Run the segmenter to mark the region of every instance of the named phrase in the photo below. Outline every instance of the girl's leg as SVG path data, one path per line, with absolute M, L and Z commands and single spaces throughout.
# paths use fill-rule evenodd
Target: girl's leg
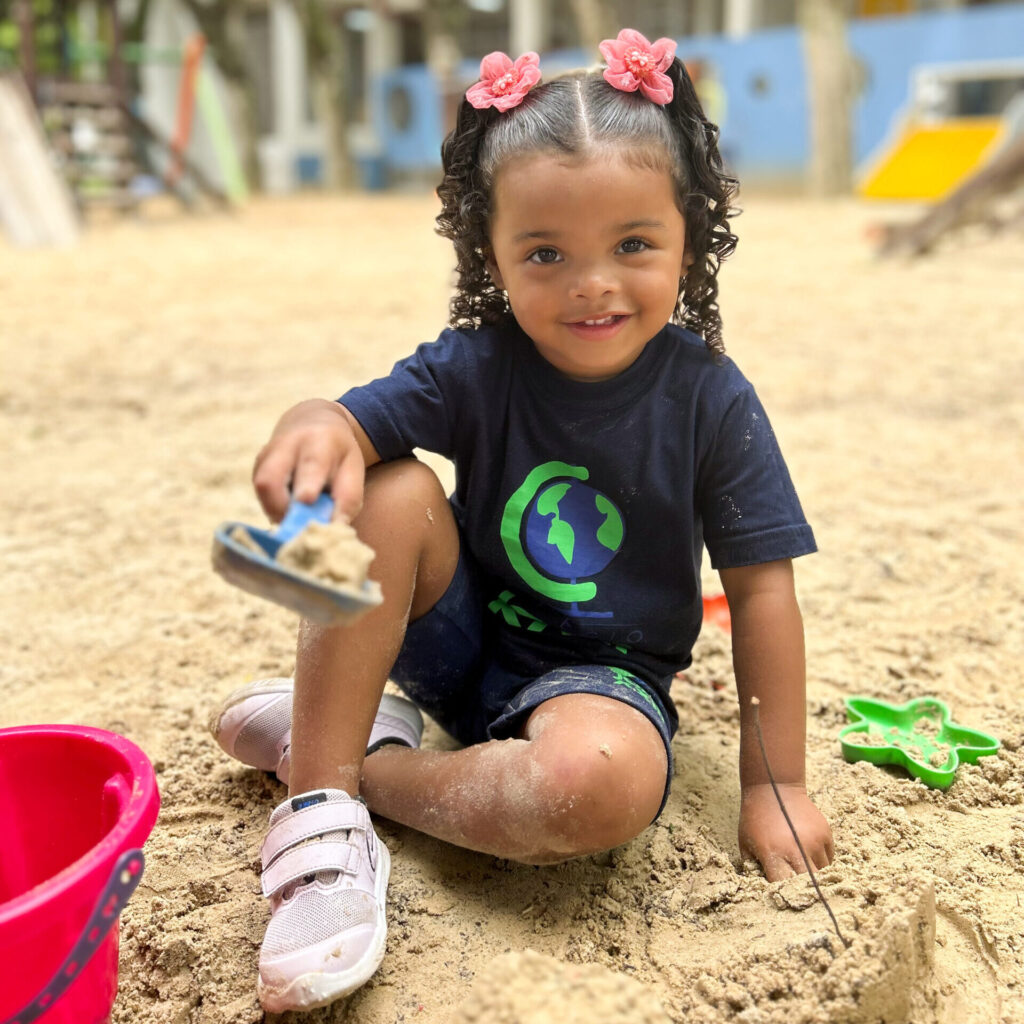
M 425 751 L 391 746 L 380 749 L 364 761 L 361 791 L 371 811 L 462 847 L 529 863 L 551 863 L 618 846 L 648 827 L 660 808 L 666 781 L 667 755 L 657 728 L 641 713 L 625 703 L 595 694 L 573 693 L 551 698 L 532 712 L 519 738 L 486 742 L 456 751 Z
M 298 641 L 292 721 L 289 791 L 293 795 L 321 788 L 341 789 L 354 796 L 359 790 L 361 768 L 375 713 L 389 672 L 401 646 L 407 623 L 428 611 L 444 593 L 453 577 L 459 556 L 458 531 L 441 484 L 431 469 L 410 458 L 376 466 L 367 473 L 364 508 L 353 524 L 361 538 L 377 552 L 369 574 L 382 585 L 383 604 L 347 627 L 329 628 L 303 622 Z
M 377 552 L 369 572 L 382 584 L 383 604 L 350 626 L 331 629 L 304 624 L 299 636 L 292 710 L 289 797 L 273 811 L 261 851 L 263 890 L 270 900 L 271 918 L 260 950 L 258 991 L 264 1008 L 272 1012 L 312 1009 L 348 994 L 370 979 L 386 949 L 386 894 L 391 862 L 387 849 L 374 832 L 367 808 L 356 798 L 365 750 L 389 670 L 401 646 L 408 621 L 428 611 L 446 591 L 458 564 L 459 534 L 442 487 L 431 470 L 412 459 L 376 466 L 367 473 L 364 508 L 354 523 L 358 535 Z

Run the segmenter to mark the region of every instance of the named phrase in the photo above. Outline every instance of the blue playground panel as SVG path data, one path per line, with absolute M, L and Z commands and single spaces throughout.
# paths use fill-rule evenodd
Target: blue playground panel
M 809 151 L 807 100 L 803 54 L 799 33 L 795 26 L 762 31 L 737 41 L 719 35 L 680 39 L 678 54 L 685 60 L 702 60 L 711 66 L 728 99 L 721 140 L 724 154 L 740 175 L 756 178 L 795 178 L 803 174 Z M 1024 53 L 1024 2 L 991 7 L 920 13 L 916 15 L 856 21 L 850 27 L 850 46 L 863 65 L 864 86 L 855 113 L 855 160 L 862 161 L 883 141 L 900 109 L 906 104 L 913 68 L 923 64 L 1020 59 Z M 399 170 L 427 170 L 440 167 L 439 148 L 444 134 L 439 93 L 431 74 L 423 65 L 403 67 L 378 78 L 373 91 L 372 116 L 387 166 Z M 542 66 L 547 73 L 593 62 L 596 57 L 579 50 L 542 55 Z M 393 115 L 396 90 L 408 116 L 404 128 L 396 127 Z M 479 61 L 466 61 L 460 69 L 467 84 L 476 78 Z
M 919 65 L 973 61 L 1020 60 L 1024 57 L 1024 2 L 995 7 L 971 9 L 856 23 L 850 33 L 851 47 L 867 66 L 867 83 L 855 113 L 856 160 L 867 158 L 885 138 L 901 108 L 908 102 L 912 72 Z
M 382 155 L 388 167 L 399 170 L 417 170 L 440 166 L 440 147 L 444 134 L 439 90 L 431 73 L 425 65 L 408 65 L 377 77 L 372 88 L 370 100 L 371 120 L 378 138 L 382 141 Z M 406 124 L 396 123 L 396 108 L 404 108 L 407 114 Z

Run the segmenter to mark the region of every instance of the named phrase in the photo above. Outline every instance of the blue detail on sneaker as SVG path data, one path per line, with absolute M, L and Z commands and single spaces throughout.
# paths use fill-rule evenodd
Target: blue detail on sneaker
M 291 806 L 293 811 L 298 811 L 314 805 L 327 802 L 327 794 L 323 792 L 312 793 L 304 794 L 291 800 Z

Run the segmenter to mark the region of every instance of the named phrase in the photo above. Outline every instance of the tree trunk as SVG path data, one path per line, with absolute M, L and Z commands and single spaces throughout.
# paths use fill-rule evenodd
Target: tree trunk
M 231 119 L 230 123 L 239 131 L 239 149 L 244 174 L 249 187 L 253 188 L 260 179 L 260 172 L 257 148 L 257 139 L 259 135 L 259 125 L 255 90 L 250 77 L 240 81 L 226 78 L 225 82 Z
M 12 17 L 18 27 L 19 33 L 19 57 L 22 75 L 29 93 L 34 99 L 36 90 L 36 72 L 34 14 L 31 3 L 27 0 L 14 0 L 11 10 Z
M 337 81 L 331 72 L 319 67 L 311 72 L 312 103 L 317 119 L 324 127 L 326 150 L 326 159 L 324 183 L 327 188 L 335 190 L 350 187 L 353 180 L 353 171 L 348 148 L 347 132 L 342 103 L 337 94 Z
M 252 129 L 256 122 L 256 108 L 255 87 L 244 60 L 244 26 L 240 17 L 239 5 L 227 0 L 218 0 L 208 3 L 201 0 L 182 0 L 195 19 L 218 68 L 225 78 L 228 93 L 232 100 L 231 124 L 243 134 L 240 144 L 244 169 L 251 187 L 258 179 L 255 134 Z
M 231 123 L 240 133 L 239 146 L 245 177 L 251 189 L 261 179 L 257 148 L 257 143 L 260 133 L 256 84 L 247 64 L 244 74 L 239 78 L 225 78 L 232 118 Z M 248 42 L 246 28 L 244 7 L 234 3 L 228 9 L 225 16 L 225 35 L 234 51 L 244 53 Z
M 455 124 L 457 110 L 462 98 L 462 93 L 457 78 L 456 70 L 461 57 L 457 34 L 465 18 L 465 10 L 461 0 L 425 0 L 424 12 L 424 24 L 427 64 L 437 83 L 441 95 L 442 117 L 445 133 Z
M 344 55 L 341 35 L 321 0 L 294 0 L 297 13 L 303 28 L 310 75 L 313 107 L 317 121 L 324 126 L 326 146 L 325 186 L 335 189 L 350 186 L 354 179 L 354 170 L 349 150 L 345 95 Z
M 884 225 L 879 228 L 879 255 L 885 256 L 904 251 L 912 257 L 928 253 L 944 235 L 970 223 L 986 223 L 994 230 L 1016 223 L 1024 213 L 1024 204 L 1014 213 L 1001 217 L 998 208 L 1000 200 L 1014 196 L 1024 184 L 1024 136 L 1009 145 L 959 186 L 945 199 L 935 204 L 919 219 L 908 224 Z
M 851 8 L 850 0 L 798 0 L 798 10 L 807 69 L 807 89 L 810 112 L 811 156 L 808 181 L 811 194 L 824 197 L 848 194 L 852 185 L 852 109 L 856 93 L 855 64 L 847 40 L 845 23 Z
M 581 45 L 588 54 L 598 55 L 600 41 L 616 37 L 615 16 L 610 0 L 572 0 L 572 8 Z

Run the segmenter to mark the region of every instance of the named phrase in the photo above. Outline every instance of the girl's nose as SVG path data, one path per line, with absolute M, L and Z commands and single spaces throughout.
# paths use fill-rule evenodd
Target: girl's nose
M 574 297 L 589 299 L 595 299 L 615 292 L 617 288 L 617 282 L 615 277 L 604 265 L 596 264 L 582 268 L 574 281 L 573 290 Z

